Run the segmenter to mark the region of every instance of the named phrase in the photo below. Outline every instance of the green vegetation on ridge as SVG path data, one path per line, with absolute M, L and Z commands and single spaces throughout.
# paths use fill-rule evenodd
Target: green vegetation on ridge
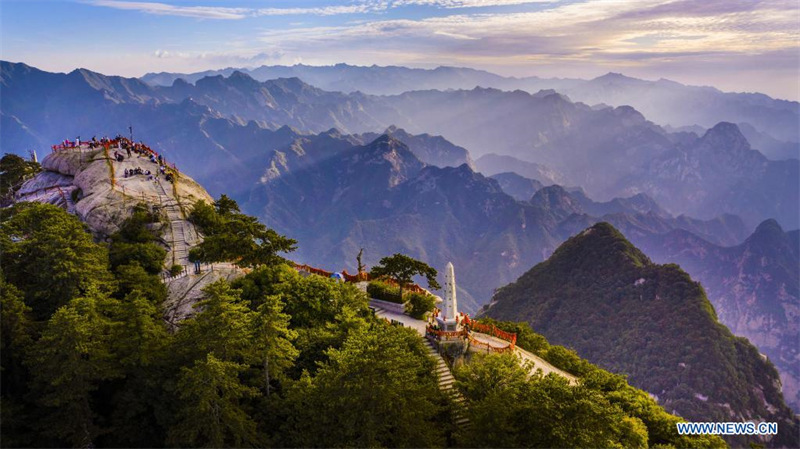
M 670 415 L 617 375 L 586 374 L 586 384 L 574 388 L 553 377 L 527 379 L 514 360 L 493 356 L 456 370 L 474 428 L 465 432 L 454 426 L 454 403 L 438 388 L 434 360 L 430 358 L 420 336 L 410 329 L 393 326 L 373 317 L 367 306 L 367 296 L 352 285 L 313 275 L 305 277 L 275 257 L 267 260 L 239 279 L 209 284 L 194 316 L 170 328 L 163 318 L 166 289 L 149 269 L 154 256 L 144 249 L 154 243 L 146 233 L 158 219 L 142 206 L 111 240 L 114 268 L 105 243 L 95 243 L 79 220 L 53 205 L 19 204 L 3 212 L 0 234 L 3 272 L 0 278 L 2 366 L 2 444 L 23 447 L 355 447 L 536 446 L 566 445 L 620 447 L 676 446 L 713 447 L 722 442 L 713 438 L 678 438 Z M 520 345 L 544 339 L 529 331 L 521 333 Z M 597 369 L 572 355 L 574 364 L 589 373 Z M 539 346 L 556 355 L 560 349 L 541 340 Z M 215 206 L 214 214 L 230 214 Z M 60 280 L 47 285 L 48 275 Z
M 769 445 L 797 445 L 798 423 L 784 402 L 777 371 L 746 339 L 734 336 L 720 323 L 702 288 L 676 265 L 655 265 L 608 223 L 600 223 L 568 240 L 546 261 L 534 267 L 515 282 L 499 290 L 484 315 L 501 320 L 525 321 L 552 342 L 574 348 L 582 357 L 612 372 L 627 374 L 631 384 L 655 394 L 661 405 L 690 420 L 699 421 L 761 420 L 778 422 L 780 433 Z M 567 370 L 573 371 L 548 353 L 545 358 Z M 730 440 L 741 444 L 749 440 L 745 437 Z

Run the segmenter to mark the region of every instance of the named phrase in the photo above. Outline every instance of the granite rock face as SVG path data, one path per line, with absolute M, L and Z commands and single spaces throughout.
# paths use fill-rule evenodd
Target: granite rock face
M 187 266 L 188 250 L 203 239 L 186 218 L 196 200 L 214 201 L 203 187 L 187 176 L 180 173 L 173 184 L 162 177 L 156 178 L 160 166 L 147 158 L 134 155 L 120 162 L 108 157 L 105 150 L 85 147 L 80 150 L 69 150 L 53 152 L 42 160 L 43 171 L 25 183 L 17 193 L 16 201 L 34 201 L 55 204 L 78 216 L 89 228 L 97 240 L 104 240 L 117 231 L 124 220 L 130 216 L 135 205 L 144 202 L 162 211 L 163 216 L 168 225 L 162 227 L 161 242 L 168 251 L 165 263 L 165 269 L 177 264 Z M 207 266 L 199 275 L 187 268 L 187 275 L 176 278 L 165 278 L 169 295 L 164 306 L 166 320 L 173 324 L 195 313 L 194 305 L 203 298 L 202 288 L 221 278 L 232 279 L 243 274 L 241 270 L 229 264 L 218 264 L 213 271 Z M 125 176 L 125 169 L 150 171 L 151 175 Z
M 17 194 L 16 201 L 37 201 L 60 205 L 84 221 L 96 237 L 103 238 L 117 231 L 119 226 L 130 214 L 135 205 L 142 201 L 158 204 L 169 199 L 180 204 L 185 212 L 196 200 L 214 201 L 205 189 L 188 176 L 181 174 L 174 185 L 161 178 L 157 181 L 145 175 L 124 177 L 125 169 L 141 168 L 154 174 L 158 172 L 158 165 L 143 157 L 134 156 L 119 162 L 107 158 L 104 150 L 83 148 L 79 150 L 69 150 L 50 153 L 42 162 L 43 171 L 25 183 Z

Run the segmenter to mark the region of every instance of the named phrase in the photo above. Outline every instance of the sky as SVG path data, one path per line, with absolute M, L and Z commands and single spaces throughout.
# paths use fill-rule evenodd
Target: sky
M 191 72 L 229 67 L 304 64 L 400 65 L 427 68 L 443 65 L 478 68 L 509 76 L 592 78 L 612 71 L 647 79 L 667 78 L 687 84 L 709 85 L 728 91 L 762 92 L 777 98 L 800 100 L 800 0 L 342 0 L 209 1 L 203 0 L 157 1 L 97 0 L 0 0 L 0 59 L 24 63 L 49 71 L 67 72 L 80 67 L 111 75 L 140 76 L 148 72 Z

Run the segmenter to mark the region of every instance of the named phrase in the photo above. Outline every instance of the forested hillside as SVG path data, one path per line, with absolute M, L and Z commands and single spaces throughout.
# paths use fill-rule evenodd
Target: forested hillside
M 717 447 L 725 445 L 716 437 L 678 437 L 674 424 L 679 419 L 667 413 L 643 392 L 628 386 L 622 377 L 605 373 L 527 330 L 521 342 L 565 368 L 586 378 L 575 388 L 553 377 L 526 377 L 512 360 L 500 358 L 476 359 L 459 371 L 459 385 L 474 426 L 462 430 L 454 424 L 453 411 L 458 405 L 438 390 L 433 361 L 416 332 L 375 319 L 367 305 L 367 296 L 352 285 L 313 275 L 304 278 L 277 254 L 293 243 L 238 212 L 236 203 L 223 197 L 214 206 L 197 204 L 191 218 L 210 234 L 192 257 L 212 259 L 240 252 L 239 264 L 249 264 L 249 273 L 231 282 L 222 280 L 207 286 L 194 316 L 170 326 L 162 308 L 168 293 L 159 276 L 165 253 L 154 232 L 163 216 L 142 203 L 107 242 L 96 242 L 80 220 L 52 204 L 20 203 L 3 210 L 0 224 L 2 325 L 2 433 L 4 446 L 45 447 L 221 447 L 225 446 L 324 447 L 566 446 L 583 445 L 610 447 Z M 503 420 L 502 434 L 496 433 L 498 420 Z M 512 410 L 514 420 L 501 419 Z
M 608 370 L 629 375 L 632 384 L 653 394 L 664 407 L 690 420 L 703 421 L 746 420 L 751 419 L 780 422 L 780 434 L 770 445 L 794 447 L 798 442 L 798 421 L 784 402 L 777 370 L 747 339 L 734 336 L 719 320 L 702 287 L 676 265 L 656 265 L 609 224 L 599 223 L 566 241 L 548 260 L 534 267 L 515 282 L 500 289 L 482 313 L 497 319 L 526 321 L 535 330 L 554 342 L 573 348 L 582 356 Z

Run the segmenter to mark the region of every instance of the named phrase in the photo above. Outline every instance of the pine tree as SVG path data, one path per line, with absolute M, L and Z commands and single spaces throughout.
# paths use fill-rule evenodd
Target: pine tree
M 179 446 L 190 447 L 231 447 L 254 446 L 258 444 L 256 425 L 242 406 L 243 400 L 257 396 L 259 390 L 242 384 L 238 375 L 247 368 L 244 365 L 219 359 L 212 354 L 208 354 L 206 358 L 195 362 L 192 368 L 182 368 L 178 384 L 181 403 L 178 414 L 178 421 L 171 429 L 169 435 L 169 443 Z
M 371 277 L 376 278 L 384 276 L 391 278 L 398 284 L 400 292 L 398 297 L 403 298 L 403 289 L 411 284 L 415 275 L 424 276 L 428 283 L 429 288 L 434 289 L 441 288 L 436 279 L 437 274 L 437 270 L 424 263 L 403 254 L 398 253 L 391 256 L 385 257 L 380 260 L 379 265 L 373 267 L 370 273 Z
M 34 203 L 18 203 L 8 213 L 11 217 L 0 223 L 0 263 L 8 280 L 25 293 L 25 301 L 33 310 L 34 317 L 38 320 L 46 320 L 59 307 L 94 288 L 110 291 L 112 277 L 108 270 L 108 257 L 105 248 L 93 242 L 92 238 L 78 218 L 53 205 Z
M 164 368 L 170 357 L 167 351 L 171 336 L 168 332 L 159 310 L 142 292 L 135 290 L 115 306 L 113 315 L 114 321 L 111 333 L 111 348 L 115 362 L 124 371 L 124 381 L 113 398 L 113 431 L 107 437 L 106 445 L 122 447 L 151 447 L 162 444 L 164 440 L 164 431 L 157 421 L 156 412 L 164 408 L 164 385 L 167 372 Z
M 193 360 L 204 359 L 207 353 L 211 353 L 219 360 L 243 363 L 249 360 L 252 349 L 252 313 L 246 302 L 240 299 L 241 290 L 232 289 L 227 281 L 223 279 L 204 287 L 205 299 L 194 306 L 200 311 L 193 319 L 185 321 L 177 335 L 176 344 L 176 352 L 185 354 L 184 364 L 191 364 Z
M 289 394 L 292 420 L 289 424 L 288 432 L 292 445 L 334 447 L 430 447 L 443 445 L 444 441 L 440 426 L 435 424 L 443 399 L 433 371 L 434 362 L 427 354 L 419 336 L 413 330 L 377 323 L 372 328 L 353 331 L 341 349 L 329 349 L 329 361 L 322 366 L 314 378 L 299 383 Z
M 99 312 L 98 302 L 105 300 L 96 291 L 91 296 L 75 299 L 55 312 L 48 322 L 40 339 L 34 344 L 26 362 L 33 376 L 31 392 L 35 392 L 37 401 L 45 410 L 45 417 L 39 424 L 42 431 L 74 446 L 86 447 L 91 444 L 100 432 L 92 402 L 92 395 L 101 381 L 118 376 L 118 371 L 113 367 L 108 338 L 109 323 Z
M 271 380 L 282 376 L 286 369 L 292 366 L 294 360 L 297 356 L 298 352 L 290 341 L 296 337 L 295 331 L 289 329 L 290 316 L 283 312 L 283 304 L 279 296 L 267 296 L 254 314 L 252 322 L 255 343 L 253 348 L 255 359 L 263 362 L 264 380 L 264 391 L 266 396 L 270 395 L 270 384 Z

